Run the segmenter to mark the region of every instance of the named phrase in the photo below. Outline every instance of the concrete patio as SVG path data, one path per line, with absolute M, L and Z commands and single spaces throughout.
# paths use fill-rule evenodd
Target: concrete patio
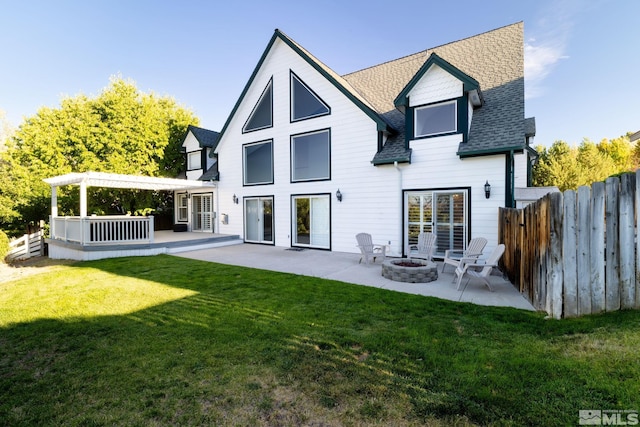
M 442 264 L 438 263 L 439 277 L 437 281 L 416 284 L 397 282 L 382 277 L 380 259 L 374 264 L 359 264 L 360 254 L 310 250 L 297 251 L 280 247 L 246 244 L 235 245 L 185 252 L 173 255 L 193 259 L 310 276 L 408 293 L 436 297 L 448 300 L 473 303 L 481 305 L 511 307 L 528 310 L 534 310 L 532 306 L 518 291 L 512 284 L 498 275 L 491 277 L 492 293 L 482 282 L 473 279 L 468 282 L 465 276 L 460 292 L 456 289 L 452 267 L 448 265 L 445 273 L 441 273 Z

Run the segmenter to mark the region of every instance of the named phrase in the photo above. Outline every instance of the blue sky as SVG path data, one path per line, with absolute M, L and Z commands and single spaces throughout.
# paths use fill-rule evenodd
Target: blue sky
M 640 130 L 640 36 L 636 19 L 640 14 L 640 0 L 512 0 L 454 1 L 408 0 L 396 2 L 374 0 L 276 1 L 116 0 L 72 1 L 0 0 L 0 39 L 3 43 L 0 65 L 0 109 L 15 128 L 27 117 L 35 115 L 41 106 L 58 107 L 64 97 L 82 94 L 96 96 L 107 86 L 112 75 L 134 80 L 141 91 L 171 96 L 198 115 L 204 128 L 220 130 L 276 28 L 281 29 L 340 75 L 520 21 L 525 22 L 526 116 L 536 116 L 538 133 L 533 144 L 551 145 L 556 139 L 578 145 L 585 136 L 595 141 Z

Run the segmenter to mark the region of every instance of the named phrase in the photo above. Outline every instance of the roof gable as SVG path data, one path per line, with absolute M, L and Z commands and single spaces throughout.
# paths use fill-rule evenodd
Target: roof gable
M 463 83 L 463 90 L 466 92 L 479 89 L 479 83 L 474 79 L 458 69 L 440 57 L 436 53 L 432 53 L 427 60 L 407 84 L 394 100 L 394 106 L 401 109 L 401 110 L 409 105 L 409 95 L 410 93 L 420 81 L 430 68 L 436 65 L 438 66 Z
M 220 140 L 227 129 L 230 123 L 243 101 L 245 97 L 267 57 L 277 40 L 282 41 L 331 83 L 376 123 L 378 130 L 396 134 L 396 129 L 375 111 L 365 98 L 360 95 L 348 82 L 316 58 L 305 49 L 282 32 L 276 29 L 259 60 L 244 88 L 220 132 Z M 213 152 L 209 156 L 213 156 Z
M 342 76 L 355 90 L 368 100 L 378 113 L 399 130 L 400 134 L 386 143 L 382 150 L 386 150 L 389 144 L 397 145 L 404 144 L 404 115 L 393 103 L 419 72 L 433 53 L 466 75 L 477 81 L 482 90 L 483 106 L 474 111 L 468 141 L 460 144 L 458 154 L 462 157 L 483 154 L 503 153 L 513 150 L 522 150 L 525 144 L 524 113 L 524 45 L 523 22 L 513 24 L 429 49 Z M 373 161 L 382 164 L 390 162 L 392 157 L 380 152 Z
M 190 131 L 197 140 L 199 144 L 200 148 L 208 147 L 209 148 L 215 148 L 218 141 L 219 133 L 217 132 L 202 128 L 191 125 L 189 125 L 187 129 L 187 136 Z

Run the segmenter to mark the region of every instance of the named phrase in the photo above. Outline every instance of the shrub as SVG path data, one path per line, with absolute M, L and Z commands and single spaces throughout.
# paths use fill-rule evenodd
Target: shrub
M 5 232 L 1 230 L 0 231 L 0 262 L 4 262 L 5 258 L 8 253 L 9 249 L 9 239 Z

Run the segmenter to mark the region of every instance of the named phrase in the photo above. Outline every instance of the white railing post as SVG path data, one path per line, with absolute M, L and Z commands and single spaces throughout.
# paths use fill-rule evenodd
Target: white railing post
M 148 234 L 149 242 L 152 243 L 154 242 L 154 216 L 152 215 L 148 217 L 148 224 L 149 230 Z

